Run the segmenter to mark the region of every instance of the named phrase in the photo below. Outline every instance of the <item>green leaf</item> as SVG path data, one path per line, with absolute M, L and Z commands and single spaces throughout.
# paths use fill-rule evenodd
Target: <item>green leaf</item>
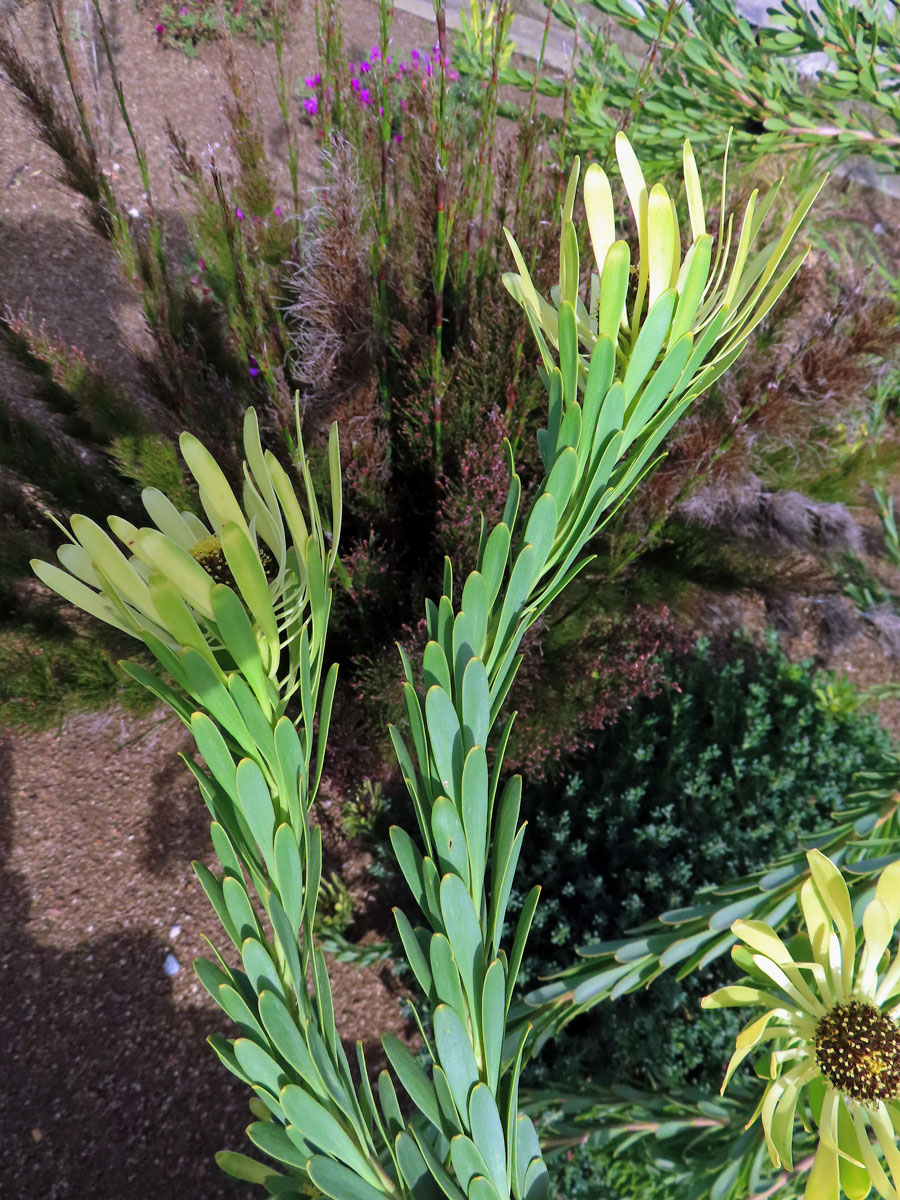
M 422 913 L 430 922 L 433 914 L 426 893 L 424 870 L 424 858 L 406 831 L 395 825 L 390 827 L 389 835 L 394 853 L 408 886 Z
M 433 987 L 432 974 L 427 960 L 419 940 L 409 921 L 405 915 L 399 908 L 395 907 L 393 913 L 407 960 L 420 987 L 426 996 L 431 996 Z
M 533 547 L 533 577 L 537 578 L 542 571 L 552 548 L 557 528 L 559 510 L 553 495 L 549 491 L 554 478 L 558 487 L 564 490 L 568 483 L 574 480 L 574 473 L 577 466 L 577 453 L 570 447 L 562 451 L 557 459 L 546 486 L 548 490 L 541 495 L 533 506 L 524 535 L 524 542 Z M 562 466 L 561 472 L 556 470 Z
M 464 1134 L 459 1134 L 451 1140 L 450 1147 L 451 1162 L 455 1176 L 470 1197 L 470 1183 L 475 1176 L 484 1176 L 488 1175 L 488 1169 L 483 1157 L 473 1141 Z
M 214 821 L 209 829 L 215 852 L 225 872 L 232 875 L 238 882 L 243 883 L 243 873 L 237 856 L 226 832 L 220 824 Z
M 432 1176 L 437 1183 L 447 1200 L 466 1200 L 466 1198 L 456 1185 L 426 1140 L 414 1127 L 411 1131 L 415 1140 Z
M 242 945 L 247 936 L 261 937 L 261 931 L 255 914 L 249 901 L 246 889 L 243 884 L 228 874 L 222 881 L 223 896 L 233 923 L 236 930 L 242 939 Z
M 172 640 L 184 646 L 189 646 L 201 654 L 220 675 L 221 671 L 201 629 L 180 593 L 167 578 L 155 570 L 150 576 L 147 586 L 160 624 L 165 628 Z M 59 552 L 61 556 L 66 547 L 61 547 Z
M 560 369 L 564 412 L 577 398 L 578 346 L 576 320 L 573 301 L 564 299 L 560 305 L 558 317 L 558 336 Z M 554 456 L 559 444 L 554 437 L 551 452 Z
M 515 561 L 503 601 L 493 646 L 487 665 L 490 678 L 497 663 L 498 656 L 504 651 L 529 597 L 535 582 L 537 574 L 535 567 L 536 555 L 533 547 L 526 544 Z
M 686 255 L 678 283 L 679 297 L 668 338 L 668 346 L 672 346 L 687 332 L 692 329 L 708 278 L 711 263 L 712 239 L 709 234 L 702 234 L 691 247 Z
M 431 1175 L 426 1163 L 413 1138 L 406 1131 L 397 1135 L 394 1144 L 395 1153 L 401 1175 L 414 1200 L 440 1200 L 440 1192 Z
M 295 935 L 299 932 L 303 908 L 303 883 L 299 845 L 293 830 L 288 824 L 281 824 L 276 831 L 274 841 L 275 878 L 283 907 Z
M 263 990 L 259 995 L 259 1009 L 260 1017 L 273 1047 L 297 1073 L 314 1093 L 322 1095 L 324 1086 L 302 1033 L 283 999 L 273 991 Z
M 172 541 L 154 529 L 142 529 L 135 535 L 134 550 L 139 557 L 170 580 L 186 601 L 206 619 L 214 620 L 211 598 L 213 580 L 185 548 Z
M 464 1026 L 456 1012 L 449 1005 L 441 1004 L 434 1011 L 434 1035 L 439 1061 L 446 1074 L 457 1110 L 466 1120 L 470 1092 L 479 1079 L 472 1047 Z
M 540 550 L 549 538 L 552 545 L 559 522 L 569 503 L 578 479 L 579 456 L 577 451 L 572 445 L 562 449 L 553 465 L 545 485 L 545 493 L 555 500 L 555 511 L 552 522 L 553 534 L 546 530 Z M 526 531 L 526 541 L 533 541 Z M 532 513 L 532 520 L 537 507 L 537 503 Z M 539 505 L 543 497 L 537 501 Z
M 436 685 L 448 694 L 452 693 L 452 688 L 449 664 L 442 648 L 437 642 L 432 640 L 427 643 L 423 656 L 423 673 L 426 690 Z
M 523 1114 L 517 1118 L 516 1127 L 516 1155 L 518 1194 L 524 1198 L 527 1194 L 526 1178 L 529 1165 L 536 1160 L 541 1162 L 541 1150 L 539 1140 L 533 1123 L 528 1116 Z
M 469 1119 L 472 1136 L 488 1167 L 488 1174 L 498 1192 L 506 1197 L 509 1193 L 509 1183 L 507 1179 L 507 1159 L 503 1128 L 495 1099 L 490 1088 L 485 1083 L 478 1083 L 473 1090 L 469 1102 Z
M 394 1136 L 405 1128 L 405 1122 L 401 1112 L 395 1090 L 389 1074 L 385 1069 L 379 1073 L 378 1083 L 379 1101 L 390 1131 Z
M 488 770 L 486 754 L 482 744 L 473 747 L 467 754 L 463 768 L 461 794 L 462 821 L 471 875 L 471 891 L 477 895 L 482 892 L 487 848 L 488 816 Z
M 550 1176 L 542 1159 L 533 1159 L 526 1170 L 525 1175 L 523 1194 L 523 1200 L 550 1200 Z
M 507 988 L 506 973 L 503 963 L 499 958 L 495 958 L 490 964 L 485 974 L 482 992 L 481 1008 L 482 1042 L 488 1084 L 492 1092 L 496 1093 L 499 1083 L 507 1008 L 506 995 Z
M 513 843 L 505 869 L 499 880 L 499 885 L 495 892 L 492 888 L 491 907 L 489 922 L 493 949 L 496 954 L 500 942 L 508 904 L 524 836 L 526 825 L 522 824 Z
M 509 1010 L 528 935 L 541 892 L 541 885 L 534 885 L 526 898 L 518 919 L 512 947 L 509 958 L 508 977 L 506 983 L 505 1012 Z
M 426 694 L 425 707 L 430 747 L 438 773 L 441 789 L 458 807 L 463 761 L 463 739 L 458 717 L 450 697 L 441 687 L 432 686 Z
M 461 707 L 463 726 L 464 743 L 467 750 L 476 745 L 485 746 L 490 730 L 490 690 L 486 669 L 481 658 L 472 658 L 467 665 L 463 677 L 461 695 Z
M 468 1200 L 500 1200 L 500 1195 L 490 1181 L 484 1176 L 477 1176 L 471 1182 L 468 1193 Z
M 674 289 L 667 289 L 656 301 L 650 309 L 631 352 L 630 358 L 623 382 L 626 405 L 630 402 L 651 371 L 665 343 L 673 318 L 677 295 Z
M 274 991 L 284 999 L 284 993 L 279 975 L 272 959 L 265 947 L 256 938 L 250 937 L 245 939 L 241 949 L 242 961 L 247 975 L 254 989 L 257 994 L 266 989 Z
M 256 763 L 248 759 L 243 759 L 237 767 L 236 776 L 236 790 L 241 809 L 271 874 L 275 875 L 274 844 L 275 818 L 270 792 L 262 773 Z
M 265 1120 L 253 1123 L 247 1129 L 248 1138 L 262 1151 L 278 1161 L 305 1172 L 309 1152 L 301 1152 L 288 1136 L 283 1126 L 276 1121 Z
M 440 1112 L 433 1085 L 407 1048 L 395 1036 L 387 1034 L 381 1040 L 387 1058 L 408 1095 L 423 1114 L 436 1128 L 440 1129 L 442 1125 Z
M 217 584 L 212 588 L 211 597 L 214 618 L 223 642 L 239 671 L 246 677 L 266 715 L 271 713 L 271 701 L 269 680 L 260 657 L 259 646 L 245 608 L 232 588 L 224 584 Z
M 251 1038 L 258 1038 L 260 1042 L 266 1042 L 265 1032 L 257 1019 L 250 1006 L 238 990 L 228 983 L 223 983 L 217 990 L 216 999 L 220 1008 Z
M 240 1038 L 235 1041 L 233 1046 L 236 1059 L 247 1075 L 254 1083 L 258 1083 L 276 1096 L 287 1078 L 281 1067 L 269 1054 L 253 1041 L 245 1038 Z
M 255 750 L 249 757 L 267 766 L 273 776 L 276 769 L 276 758 L 273 732 L 269 721 L 247 683 L 237 672 L 231 672 L 227 678 L 228 690 L 254 743 Z
M 621 240 L 614 243 L 607 253 L 605 262 L 602 266 L 598 312 L 598 336 L 608 338 L 614 346 L 617 342 L 619 329 L 624 311 L 628 289 L 631 260 L 630 250 L 627 242 Z
M 312 1182 L 327 1196 L 334 1200 L 383 1200 L 387 1193 L 379 1186 L 374 1186 L 371 1179 L 378 1183 L 377 1175 L 369 1171 L 370 1179 L 360 1177 L 359 1173 L 329 1158 L 315 1155 L 307 1163 L 307 1171 Z
M 463 589 L 461 604 L 461 610 L 469 617 L 473 650 L 476 657 L 482 656 L 488 624 L 491 603 L 485 578 L 479 571 L 474 571 L 469 574 Z
M 343 1163 L 354 1173 L 375 1188 L 379 1183 L 379 1179 L 366 1159 L 337 1120 L 320 1104 L 296 1085 L 288 1085 L 280 1092 L 280 1103 L 285 1114 L 293 1125 L 301 1130 L 304 1138 Z M 319 1161 L 314 1157 L 311 1162 Z
M 458 965 L 454 957 L 450 943 L 445 935 L 437 933 L 431 936 L 429 953 L 431 972 L 434 982 L 437 1001 L 449 1004 L 457 1013 L 461 1019 L 465 1019 L 466 1007 L 461 984 Z
M 281 790 L 281 800 L 286 804 L 292 827 L 296 830 L 302 826 L 300 803 L 300 781 L 306 771 L 306 762 L 297 732 L 289 718 L 281 717 L 275 726 L 273 738 Z
M 263 1185 L 270 1179 L 279 1177 L 279 1172 L 268 1166 L 239 1153 L 230 1151 L 220 1151 L 215 1154 L 215 1162 L 223 1172 L 233 1178 L 246 1182 Z
M 470 885 L 469 865 L 464 828 L 457 809 L 451 801 L 443 796 L 439 796 L 432 807 L 432 829 L 439 866 L 442 872 L 452 872 L 463 880 L 466 888 Z
M 240 948 L 241 940 L 224 900 L 221 883 L 205 865 L 198 861 L 193 861 L 192 867 L 205 893 L 216 913 L 224 930 L 236 949 Z
M 197 747 L 212 775 L 228 795 L 233 797 L 236 793 L 236 763 L 221 733 L 215 724 L 205 713 L 195 712 L 191 718 L 191 727 Z
M 494 605 L 504 577 L 508 560 L 511 538 L 510 529 L 506 524 L 502 523 L 494 527 L 486 542 L 484 553 L 478 565 L 485 581 L 489 610 Z
M 459 970 L 477 1037 L 480 1026 L 479 1014 L 484 966 L 484 948 L 479 918 L 465 884 L 455 875 L 447 874 L 442 878 L 440 886 L 440 901 L 446 930 Z

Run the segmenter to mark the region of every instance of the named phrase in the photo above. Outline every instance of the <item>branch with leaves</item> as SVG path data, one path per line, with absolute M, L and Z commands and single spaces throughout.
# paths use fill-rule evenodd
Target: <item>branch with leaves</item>
M 670 0 L 645 0 L 639 7 L 628 0 L 590 0 L 597 17 L 587 20 L 569 0 L 548 0 L 556 18 L 576 32 L 584 48 L 576 63 L 567 135 L 574 147 L 608 157 L 616 131 L 627 129 L 642 157 L 662 171 L 674 168 L 680 140 L 690 137 L 702 162 L 714 156 L 730 128 L 742 160 L 776 151 L 811 148 L 832 163 L 858 153 L 893 171 L 900 156 L 900 93 L 896 87 L 900 62 L 900 24 L 894 7 L 875 0 L 823 0 L 814 6 L 787 0 L 769 9 L 771 24 L 758 29 L 741 14 L 734 0 L 700 0 L 687 6 Z M 536 85 L 544 95 L 563 96 L 563 82 L 505 66 L 501 81 L 529 91 Z M 644 43 L 643 59 L 636 61 L 611 40 L 599 16 L 612 18 L 621 31 Z M 800 56 L 821 55 L 828 63 L 812 72 L 804 68 Z M 476 71 L 470 55 L 459 55 L 460 71 Z
M 393 1036 L 382 1043 L 405 1100 L 385 1069 L 373 1089 L 361 1045 L 356 1048 L 357 1083 L 338 1035 L 325 961 L 313 931 L 322 870 L 321 835 L 309 817 L 321 777 L 337 668 L 323 671 L 331 573 L 337 561 L 341 503 L 337 430 L 329 441 L 331 529 L 322 515 L 298 430 L 299 501 L 286 468 L 261 447 L 255 413 L 247 413 L 241 502 L 206 449 L 187 433 L 181 451 L 199 487 L 206 524 L 149 488 L 143 497 L 152 528 L 109 518 L 112 534 L 78 515 L 57 564 L 34 563 L 39 578 L 71 603 L 145 642 L 162 671 L 127 668 L 190 727 L 202 762 L 189 762 L 210 813 L 219 873 L 194 865 L 232 950 L 195 964 L 201 981 L 237 1026 L 236 1037 L 209 1039 L 219 1057 L 254 1093 L 248 1136 L 267 1161 L 227 1152 L 218 1157 L 225 1171 L 282 1195 L 324 1194 L 336 1200 L 510 1200 L 545 1200 L 551 1188 L 535 1126 L 518 1102 L 519 1074 L 533 1029 L 513 1006 L 516 980 L 541 888 L 533 886 L 510 943 L 504 941 L 507 908 L 525 829 L 519 822 L 521 778 L 504 778 L 503 760 L 514 717 L 496 725 L 518 670 L 522 637 L 589 561 L 588 542 L 645 475 L 679 415 L 734 359 L 801 264 L 803 252 L 781 265 L 819 187 L 809 189 L 783 232 L 751 254 L 775 192 L 751 195 L 737 241 L 724 217 L 716 240 L 708 233 L 698 173 L 689 144 L 683 154 L 692 243 L 683 261 L 675 206 L 661 184 L 649 189 L 627 138 L 616 149 L 639 236 L 636 268 L 627 241 L 617 240 L 610 184 L 600 167 L 588 168 L 583 192 L 596 266 L 587 305 L 579 296 L 580 263 L 573 216 L 580 164 L 572 170 L 563 206 L 560 284 L 549 302 L 536 294 L 518 247 L 510 240 L 519 270 L 505 279 L 536 335 L 548 397 L 547 425 L 537 436 L 546 474 L 530 510 L 520 516 L 521 483 L 508 445 L 509 488 L 502 519 L 491 529 L 482 521 L 476 567 L 458 589 L 448 559 L 439 601 L 427 603 L 428 643 L 419 664 L 402 656 L 408 734 L 389 730 L 416 816 L 416 830 L 392 829 L 392 843 L 417 912 L 394 914 L 409 964 L 434 1013 L 431 1029 L 420 1023 L 428 1070 Z

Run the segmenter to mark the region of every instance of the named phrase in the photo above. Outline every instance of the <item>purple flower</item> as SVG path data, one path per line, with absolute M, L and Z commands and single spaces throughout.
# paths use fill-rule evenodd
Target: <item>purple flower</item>
M 360 82 L 358 77 L 354 76 L 351 80 L 351 87 L 354 92 L 359 92 L 360 88 Z
M 361 105 L 366 106 L 371 102 L 371 94 L 369 88 L 362 88 L 359 93 Z
M 235 212 L 236 218 L 239 222 L 244 221 L 244 216 L 243 212 L 240 207 L 237 207 Z
M 155 26 L 155 30 L 158 35 L 162 35 L 165 30 L 164 24 L 160 23 Z
M 369 72 L 371 68 L 370 62 L 364 61 L 359 64 L 359 73 L 363 75 Z
M 316 97 L 312 96 L 305 99 L 304 102 L 304 108 L 307 114 L 312 117 L 318 113 L 318 101 Z
M 373 45 L 373 46 L 370 52 L 370 58 L 374 61 L 380 60 L 381 56 L 380 50 L 377 45 Z
M 179 14 L 183 16 L 188 14 L 188 10 L 186 7 L 181 7 L 179 10 Z
M 277 204 L 274 208 L 274 213 L 278 218 L 282 218 L 282 212 L 279 206 Z
M 260 373 L 258 361 L 254 355 L 250 354 L 248 357 L 248 366 L 250 377 L 257 377 Z
M 379 115 L 383 116 L 384 114 L 384 107 L 380 105 L 379 110 Z
M 390 56 L 386 56 L 384 61 L 386 65 L 391 65 L 391 58 Z
M 306 77 L 304 81 L 306 86 L 311 89 L 317 87 L 321 81 L 321 75 L 317 73 L 311 76 Z
M 206 270 L 206 265 L 205 260 L 201 258 L 198 261 L 198 268 L 202 271 Z
M 449 78 L 453 81 L 458 81 L 459 77 L 458 73 L 452 70 L 449 73 Z
M 415 67 L 418 67 L 420 56 L 420 51 L 414 48 L 411 52 L 411 56 L 412 62 Z
M 403 142 L 403 137 L 402 133 L 397 133 L 394 138 L 395 142 L 399 144 Z

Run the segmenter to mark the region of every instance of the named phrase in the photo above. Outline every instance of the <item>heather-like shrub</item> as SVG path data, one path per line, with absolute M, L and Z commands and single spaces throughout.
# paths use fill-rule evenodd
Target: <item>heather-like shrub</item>
M 565 881 L 538 905 L 524 970 L 529 984 L 570 964 L 575 949 L 591 941 L 613 939 L 668 910 L 690 904 L 702 885 L 722 882 L 773 862 L 843 804 L 854 773 L 877 763 L 891 742 L 872 717 L 822 704 L 817 678 L 806 663 L 792 664 L 770 639 L 762 649 L 740 639 L 716 649 L 704 641 L 691 653 L 668 656 L 665 670 L 673 685 L 639 701 L 613 725 L 595 734 L 593 748 L 565 761 L 560 778 L 526 788 L 522 804 L 531 824 L 523 849 L 523 878 L 554 878 Z M 572 1024 L 552 1052 L 553 1078 L 607 1083 L 631 1080 L 669 1087 L 691 1082 L 717 1088 L 737 1024 L 700 1011 L 699 998 L 719 982 L 717 965 L 679 981 L 669 973 L 643 991 L 602 1005 Z M 551 1066 L 547 1056 L 533 1068 L 538 1080 Z M 516 911 L 525 897 L 515 896 Z

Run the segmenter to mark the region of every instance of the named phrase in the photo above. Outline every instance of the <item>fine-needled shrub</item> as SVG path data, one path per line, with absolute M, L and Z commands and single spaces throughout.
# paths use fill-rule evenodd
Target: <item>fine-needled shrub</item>
M 562 777 L 526 789 L 522 807 L 530 823 L 523 845 L 522 884 L 547 877 L 564 881 L 539 903 L 523 971 L 528 985 L 571 964 L 576 948 L 596 940 L 613 939 L 668 910 L 691 904 L 699 887 L 723 883 L 777 860 L 845 801 L 855 772 L 874 765 L 891 741 L 871 716 L 823 704 L 815 675 L 805 663 L 792 664 L 771 639 L 761 649 L 742 638 L 718 649 L 703 641 L 688 655 L 668 655 L 665 670 L 671 685 L 655 696 L 642 698 L 614 724 L 596 733 L 593 749 L 564 761 Z M 664 975 L 647 990 L 602 1005 L 572 1025 L 553 1052 L 553 1077 L 600 1083 L 631 1080 L 667 1087 L 696 1082 L 717 1089 L 737 1024 L 700 1012 L 699 998 L 718 984 L 717 964 L 678 983 L 674 973 Z M 515 896 L 516 912 L 525 896 Z

